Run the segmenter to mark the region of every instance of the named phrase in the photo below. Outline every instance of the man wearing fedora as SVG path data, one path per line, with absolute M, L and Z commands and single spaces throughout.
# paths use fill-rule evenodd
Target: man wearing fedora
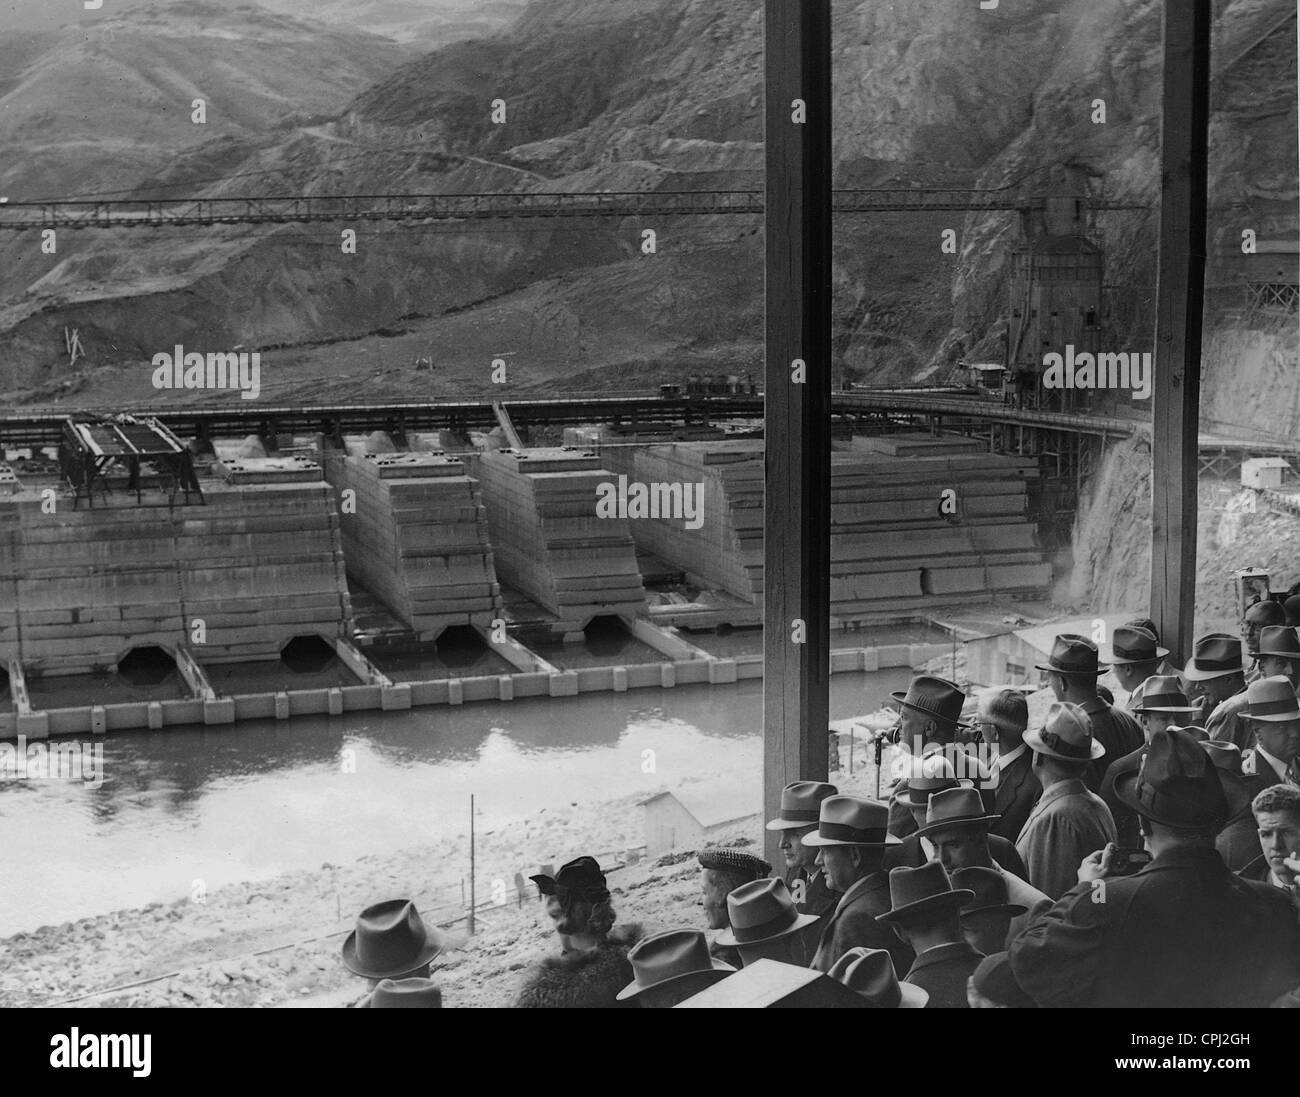
M 560 955 L 540 959 L 525 975 L 514 1005 L 518 1008 L 607 1008 L 620 1005 L 617 994 L 633 977 L 626 954 L 642 933 L 639 925 L 614 928 L 616 916 L 603 872 L 595 859 L 585 855 L 563 865 L 555 877 L 545 874 L 530 876 L 545 898 L 547 915 L 552 922 L 561 947 Z
M 708 929 L 721 930 L 727 928 L 729 921 L 727 897 L 732 891 L 746 883 L 766 877 L 772 869 L 767 862 L 748 854 L 729 848 L 707 847 L 698 853 L 697 858 L 701 866 L 700 876 L 702 896 L 701 900 Z M 739 955 L 732 950 L 717 946 L 714 956 L 735 968 L 740 965 Z
M 1277 625 L 1264 627 L 1260 633 L 1256 658 L 1261 677 L 1284 676 L 1291 682 L 1292 688 L 1300 691 L 1300 636 L 1295 628 Z
M 1300 856 L 1300 790 L 1292 786 L 1279 784 L 1264 789 L 1254 799 L 1251 806 L 1257 829 L 1257 848 L 1263 850 L 1238 873 L 1242 878 L 1266 883 L 1291 894 L 1297 885 L 1297 875 L 1292 866 Z
M 997 818 L 985 813 L 979 796 L 971 789 L 959 788 L 935 794 L 931 799 L 924 827 L 918 832 L 924 840 L 933 844 L 935 858 L 951 876 L 959 871 L 978 868 L 992 872 L 1000 878 L 1011 903 L 1020 908 L 1010 927 L 1011 932 L 1018 933 L 1030 919 L 1051 905 L 1052 899 L 1007 866 L 998 862 L 992 852 L 990 826 Z M 1005 947 L 1006 931 L 1002 942 L 996 952 Z
M 1259 663 L 1260 642 L 1262 632 L 1265 628 L 1283 626 L 1286 622 L 1286 612 L 1279 602 L 1266 598 L 1252 604 L 1245 612 L 1242 622 L 1246 652 L 1255 661 L 1246 674 L 1247 683 L 1265 675 Z
M 900 721 L 897 731 L 897 742 L 917 760 L 923 759 L 938 751 L 953 754 L 959 732 L 966 727 L 960 720 L 966 696 L 955 683 L 930 675 L 918 675 L 912 679 L 906 692 L 894 691 L 890 696 L 899 704 Z M 917 827 L 906 800 L 911 779 L 905 778 L 896 788 L 890 803 L 889 829 L 891 834 L 903 839 Z
M 1241 715 L 1253 726 L 1255 746 L 1243 752 L 1242 767 L 1243 773 L 1263 776 L 1269 780 L 1300 787 L 1300 717 L 1300 701 L 1293 690 L 1289 678 L 1274 676 L 1255 680 L 1246 691 L 1247 704 Z
M 958 780 L 947 758 L 940 754 L 933 754 L 916 762 L 907 788 L 897 802 L 907 805 L 918 828 L 925 828 L 928 807 L 934 796 L 970 785 Z M 917 830 L 886 850 L 882 866 L 884 872 L 896 867 L 917 867 L 936 858 L 935 848 L 929 837 Z M 1023 877 L 1027 871 L 1012 842 L 1002 837 L 990 835 L 987 839 L 987 850 L 995 861 L 1009 871 Z M 969 791 L 985 807 L 991 797 L 974 789 Z
M 1036 669 L 1046 672 L 1047 682 L 1058 702 L 1067 702 L 1077 706 L 1084 712 L 1091 726 L 1092 740 L 1102 748 L 1086 768 L 1082 778 L 1091 790 L 1099 789 L 1108 762 L 1139 748 L 1143 741 L 1141 729 L 1134 718 L 1118 707 L 1106 702 L 1097 693 L 1097 679 L 1107 665 L 1100 662 L 1097 646 L 1087 637 L 1076 634 L 1062 634 L 1057 636 L 1046 664 L 1037 664 Z
M 907 941 L 916 956 L 903 981 L 922 987 L 931 996 L 927 1008 L 968 1008 L 967 982 L 983 957 L 965 939 L 960 928 L 959 911 L 975 897 L 969 889 L 954 889 L 942 867 L 933 862 L 915 869 L 899 868 L 891 870 L 889 877 L 891 908 L 879 918 L 892 926 L 899 936 Z
M 1032 771 L 1032 755 L 1023 738 L 1028 726 L 1028 703 L 1023 691 L 1007 688 L 982 690 L 978 697 L 975 725 L 988 748 L 997 747 L 990 769 L 994 795 L 992 811 L 1000 817 L 990 828 L 990 834 L 1015 842 L 1042 790 Z
M 972 891 L 974 898 L 960 911 L 960 928 L 965 939 L 974 950 L 985 956 L 1004 951 L 1011 937 L 1013 921 L 1028 913 L 1026 906 L 1010 901 L 1006 880 L 1000 873 L 990 868 L 972 867 L 958 869 L 948 874 L 953 888 Z M 1041 909 L 1051 906 L 1050 900 Z
M 643 1008 L 670 1008 L 732 974 L 737 968 L 711 957 L 707 941 L 702 931 L 683 929 L 658 933 L 643 939 L 627 954 L 634 974 L 633 980 L 618 993 L 617 1000 L 635 1003 Z
M 817 830 L 821 803 L 827 798 L 839 794 L 836 786 L 823 782 L 797 781 L 789 784 L 782 790 L 780 815 L 766 823 L 766 830 L 781 833 L 779 845 L 786 867 L 784 878 L 800 913 L 811 914 L 821 917 L 832 911 L 840 896 L 828 884 L 825 874 L 816 862 L 819 849 L 803 845 L 803 837 Z
M 1239 873 L 1259 857 L 1260 843 L 1257 823 L 1252 808 L 1253 799 L 1269 785 L 1268 779 L 1260 775 L 1244 775 L 1241 771 L 1241 752 L 1235 743 L 1203 740 L 1199 744 L 1216 767 L 1228 806 L 1228 819 L 1216 839 L 1216 849 L 1230 870 Z
M 845 953 L 827 974 L 863 996 L 871 1008 L 925 1008 L 929 999 L 928 992 L 916 984 L 900 983 L 890 955 L 884 950 L 856 947 Z
M 804 951 L 798 935 L 818 921 L 815 916 L 798 912 L 785 882 L 775 877 L 747 883 L 730 893 L 727 898 L 730 927 L 718 936 L 717 942 L 720 946 L 737 949 L 744 967 L 765 959 L 799 966 Z
M 1240 639 L 1225 634 L 1211 633 L 1194 641 L 1193 654 L 1183 671 L 1190 698 L 1200 709 L 1191 722 L 1204 727 L 1210 739 L 1235 742 L 1243 752 L 1253 743 L 1250 726 L 1239 720 L 1239 715 L 1246 702 L 1244 694 L 1246 666 L 1243 661 Z
M 355 928 L 346 938 L 342 947 L 342 962 L 348 970 L 367 979 L 372 990 L 383 980 L 427 979 L 430 973 L 430 965 L 447 947 L 447 937 L 434 926 L 425 923 L 413 902 L 408 899 L 396 899 L 378 903 L 364 909 L 357 918 Z
M 1098 849 L 1078 870 L 1079 883 L 1010 945 L 1011 966 L 1018 982 L 1041 1007 L 1223 1008 L 1264 1006 L 1300 984 L 1300 923 L 1288 897 L 1278 889 L 1238 878 L 1226 868 L 1213 843 L 1228 809 L 1215 767 L 1194 737 L 1176 728 L 1154 734 L 1140 769 L 1118 781 L 1116 794 L 1138 813 L 1152 862 L 1132 876 L 1107 878 L 1113 849 Z
M 887 833 L 888 808 L 880 802 L 840 794 L 821 801 L 818 831 L 803 838 L 805 844 L 819 849 L 818 862 L 825 872 L 831 886 L 842 894 L 833 912 L 824 919 L 819 940 L 810 967 L 826 974 L 843 954 L 855 947 L 883 948 L 890 953 L 900 971 L 913 959 L 907 947 L 876 918 L 888 908 L 888 879 L 881 867 L 886 846 L 899 844 L 897 839 Z
M 1026 864 L 1029 882 L 1054 901 L 1075 885 L 1078 864 L 1091 853 L 1116 840 L 1115 825 L 1108 806 L 1085 785 L 1084 775 L 1090 764 L 1103 757 L 1103 747 L 1093 739 L 1093 725 L 1087 712 L 1077 704 L 1056 701 L 1051 705 L 1043 728 L 1028 731 L 1024 737 L 1033 752 L 1033 766 L 1044 792 L 1029 817 L 1017 842 L 1017 849 Z
M 1128 712 L 1136 713 L 1135 705 L 1140 703 L 1142 685 L 1151 677 L 1157 674 L 1161 660 L 1169 654 L 1168 649 L 1159 646 L 1155 632 L 1139 624 L 1131 623 L 1114 629 L 1106 658 L 1112 672 L 1122 689 L 1129 693 Z
M 1120 774 L 1136 768 L 1152 733 L 1177 725 L 1184 725 L 1198 711 L 1184 695 L 1178 678 L 1173 676 L 1154 676 L 1146 681 L 1139 701 L 1133 710 L 1143 728 L 1144 742 L 1139 749 L 1109 763 L 1100 790 L 1100 795 L 1110 809 L 1115 823 L 1118 843 L 1122 846 L 1132 848 L 1140 845 L 1137 816 L 1126 808 L 1114 795 L 1114 783 Z

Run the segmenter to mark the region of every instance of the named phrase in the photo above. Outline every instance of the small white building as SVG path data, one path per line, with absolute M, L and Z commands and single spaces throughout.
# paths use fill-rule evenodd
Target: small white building
M 679 849 L 699 849 L 730 827 L 760 815 L 762 810 L 761 791 L 754 782 L 732 782 L 695 785 L 672 792 L 662 792 L 639 802 L 644 810 L 646 857 L 655 857 Z
M 1241 465 L 1241 483 L 1243 487 L 1261 490 L 1279 490 L 1288 474 L 1292 471 L 1290 465 L 1285 459 L 1278 457 L 1267 457 L 1246 460 Z

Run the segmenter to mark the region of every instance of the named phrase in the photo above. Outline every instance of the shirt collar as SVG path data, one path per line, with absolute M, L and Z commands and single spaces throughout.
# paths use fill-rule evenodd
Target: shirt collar
M 1028 750 L 1027 744 L 1022 741 L 1016 748 L 1004 754 L 999 753 L 992 763 L 992 768 L 996 771 L 1002 771 L 1012 764 Z

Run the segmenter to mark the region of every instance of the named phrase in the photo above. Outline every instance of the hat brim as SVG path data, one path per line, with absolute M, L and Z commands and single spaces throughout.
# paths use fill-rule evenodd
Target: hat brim
M 1134 713 L 1195 713 L 1201 711 L 1195 706 L 1147 706 L 1144 705 L 1130 710 Z
M 1290 713 L 1254 715 L 1244 710 L 1237 714 L 1241 718 L 1246 718 L 1253 721 L 1269 723 L 1278 722 L 1291 722 L 1300 721 L 1300 708 Z
M 1097 670 L 1087 669 L 1069 669 L 1058 666 L 1035 664 L 1035 669 L 1050 672 L 1069 675 L 1088 676 L 1096 676 L 1110 668 L 1110 663 L 1098 661 Z
M 1198 819 L 1176 818 L 1160 814 L 1154 814 L 1150 806 L 1141 802 L 1137 795 L 1137 786 L 1142 770 L 1138 767 L 1116 776 L 1113 788 L 1115 797 L 1124 805 L 1142 817 L 1163 825 L 1178 828 L 1191 828 L 1215 826 L 1221 826 L 1226 819 L 1207 813 Z M 1225 815 L 1229 809 L 1227 792 L 1223 791 Z M 1211 768 L 1218 777 L 1219 771 L 1211 761 Z M 1220 790 L 1224 789 L 1220 779 Z
M 1089 759 L 1063 754 L 1047 746 L 1040 736 L 1039 729 L 1031 729 L 1024 733 L 1023 738 L 1025 742 L 1034 751 L 1055 758 L 1066 761 L 1085 761 L 1096 760 L 1104 756 L 1106 747 L 1094 737 L 1091 742 Z
M 1190 681 L 1202 681 L 1239 674 L 1244 674 L 1248 669 L 1244 662 L 1239 666 L 1211 671 L 1203 671 L 1193 665 L 1190 659 L 1182 672 L 1183 677 Z
M 858 842 L 826 838 L 818 834 L 811 834 L 804 836 L 801 840 L 803 845 L 812 847 L 845 846 L 863 848 L 880 848 L 902 844 L 902 839 L 898 838 L 888 832 L 882 842 Z
M 975 826 L 988 826 L 1002 817 L 999 813 L 974 817 L 957 818 L 926 825 L 914 832 L 919 838 L 943 830 Z
M 440 931 L 426 923 L 425 927 L 427 938 L 426 944 L 416 958 L 396 969 L 386 970 L 368 969 L 359 962 L 356 955 L 356 930 L 352 931 L 345 940 L 342 949 L 342 960 L 345 967 L 354 974 L 371 979 L 399 978 L 410 974 L 429 963 L 447 949 L 447 940 Z
M 711 969 L 699 969 L 669 977 L 650 984 L 640 984 L 635 981 L 629 984 L 616 994 L 616 1000 L 623 1001 L 633 998 L 646 991 L 670 986 L 693 976 L 717 976 L 708 980 L 709 986 L 739 969 L 713 958 Z
M 901 999 L 898 1008 L 923 1008 L 929 1003 L 929 992 L 917 985 L 905 982 L 900 982 L 899 987 L 901 994 Z
M 892 922 L 897 921 L 905 921 L 912 917 L 928 914 L 950 908 L 956 912 L 975 898 L 974 893 L 971 889 L 953 889 L 953 890 L 932 895 L 883 913 L 876 916 L 878 921 Z
M 770 831 L 778 831 L 818 826 L 818 820 L 800 822 L 778 819 L 768 821 L 765 825 L 765 830 Z
M 1162 647 L 1157 647 L 1154 655 L 1146 656 L 1139 658 L 1129 658 L 1110 655 L 1108 665 L 1112 666 L 1119 665 L 1127 665 L 1158 661 L 1166 657 L 1170 654 L 1170 650 Z
M 952 718 L 918 706 L 906 700 L 907 693 L 900 691 L 894 691 L 889 694 L 895 702 L 930 717 L 950 723 L 959 728 L 968 728 L 974 725 L 957 718 Z
M 1283 658 L 1295 660 L 1300 660 L 1300 652 L 1280 651 L 1259 651 L 1252 653 L 1257 660 L 1268 657 L 1277 658 Z
M 986 912 L 1009 913 L 1013 918 L 1027 913 L 1028 908 L 1019 904 L 1007 903 L 1005 904 L 996 904 L 980 907 L 964 907 L 960 912 L 961 917 L 964 918 L 969 915 Z
M 763 944 L 795 933 L 819 921 L 819 916 L 808 914 L 798 914 L 794 923 L 782 931 L 763 938 L 746 941 L 740 941 L 735 938 L 730 927 L 720 932 L 715 943 L 721 946 L 743 948 Z

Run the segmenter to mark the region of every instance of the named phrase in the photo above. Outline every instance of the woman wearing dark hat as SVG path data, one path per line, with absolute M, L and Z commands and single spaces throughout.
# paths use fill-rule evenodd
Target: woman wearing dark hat
M 613 933 L 615 915 L 603 872 L 593 858 L 583 856 L 563 866 L 554 877 L 544 874 L 531 877 L 545 898 L 547 914 L 552 921 L 561 945 L 560 955 L 541 959 L 526 975 L 514 1006 L 522 1008 L 606 1008 L 622 1005 L 617 996 L 633 979 L 633 970 L 626 954 L 641 936 L 640 926 L 627 926 Z

